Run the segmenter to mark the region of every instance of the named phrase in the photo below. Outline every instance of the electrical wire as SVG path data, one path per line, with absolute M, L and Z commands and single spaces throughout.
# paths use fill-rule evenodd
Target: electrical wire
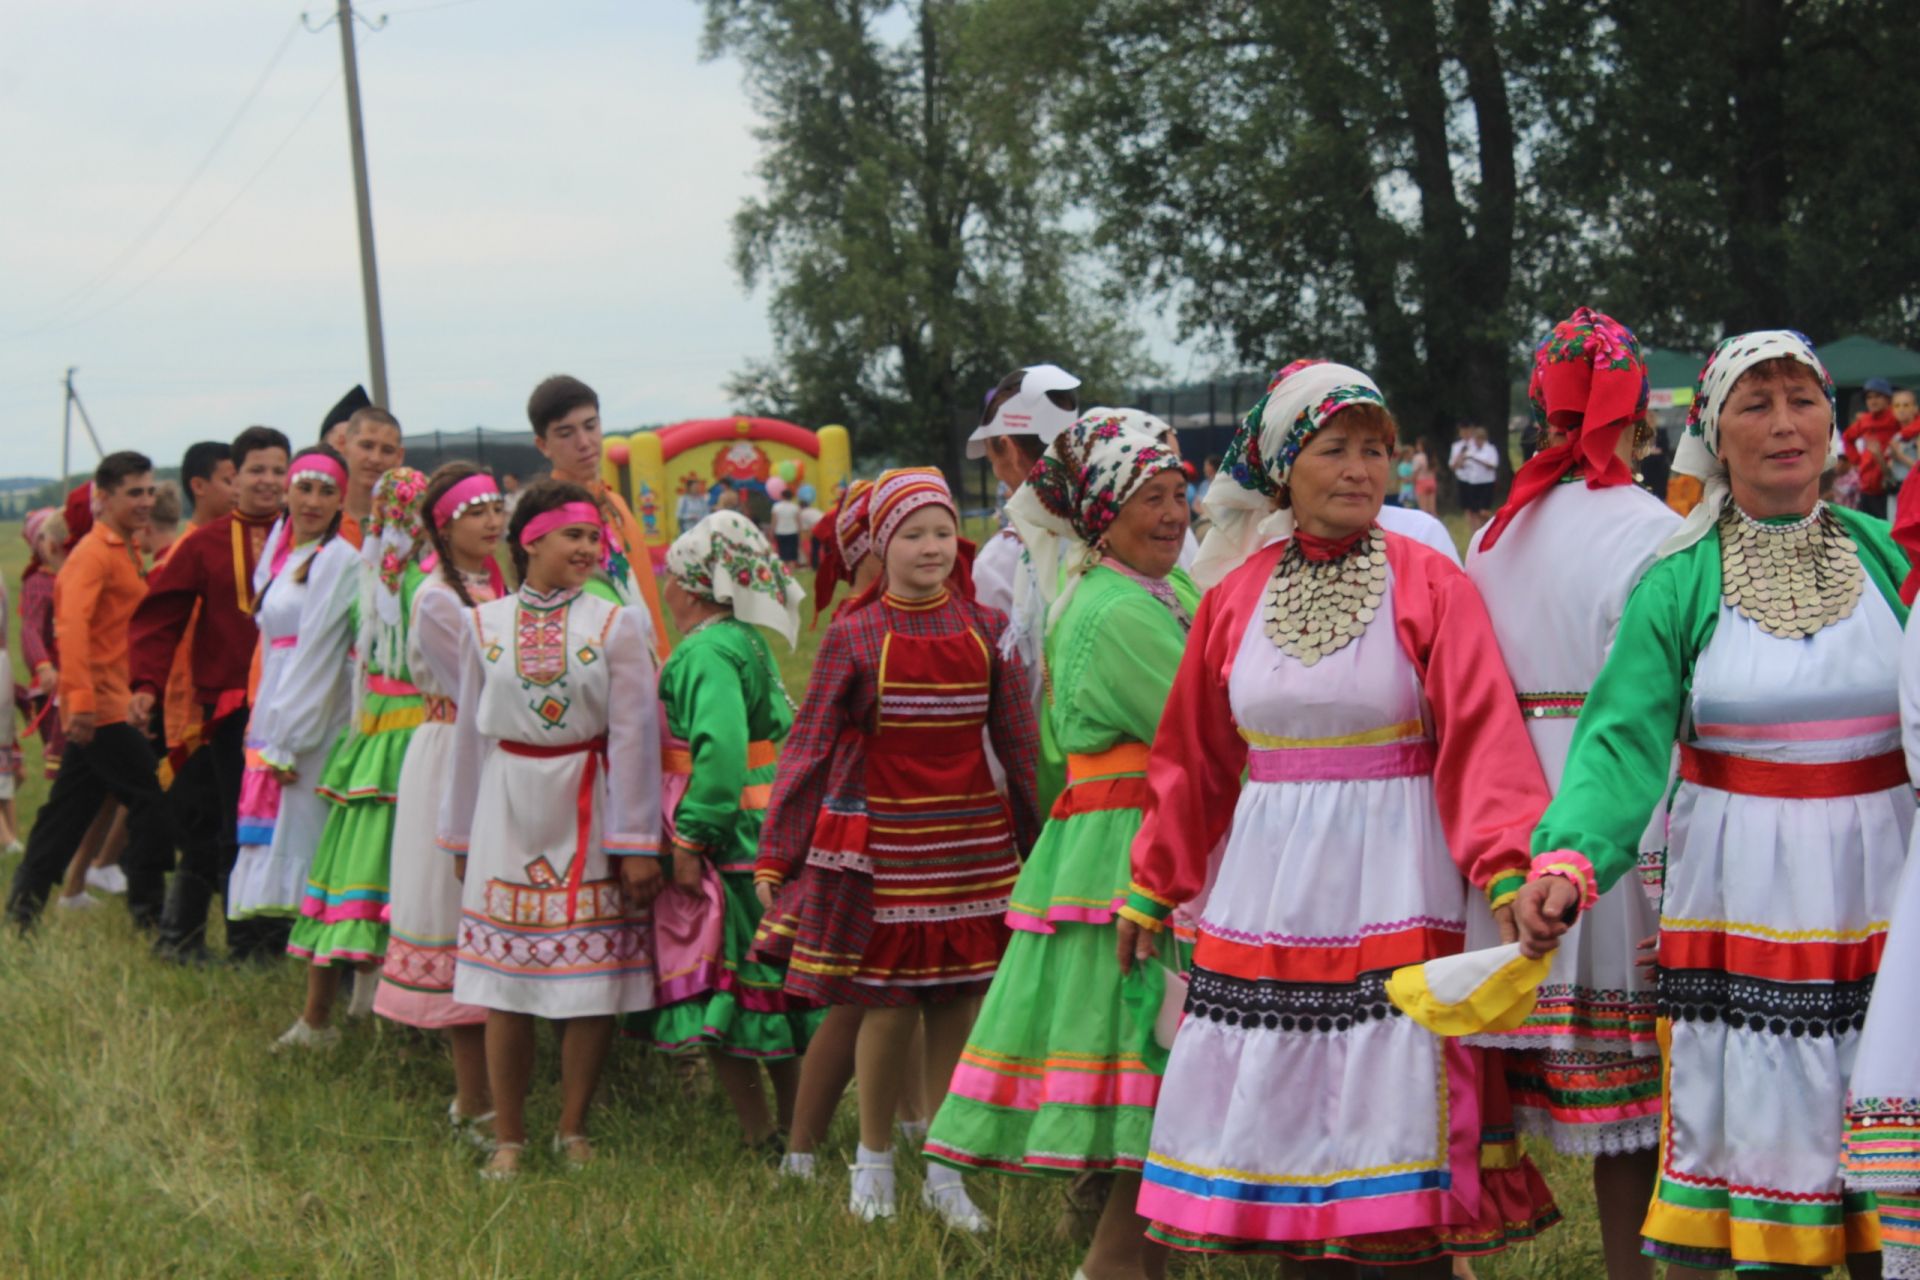
M 300 29 L 300 24 L 296 19 L 289 27 L 249 90 L 229 117 L 191 172 L 136 236 L 104 267 L 86 281 L 46 308 L 46 314 L 56 314 L 111 280 L 158 232 L 182 201 L 194 188 L 260 94 Z
M 66 322 L 54 322 L 4 336 L 9 340 L 44 332 L 64 331 L 93 321 L 129 301 L 177 263 L 213 229 L 272 165 L 343 78 L 343 73 L 336 71 L 319 94 L 310 103 L 266 158 L 207 222 L 168 259 L 122 294 L 98 309 Z

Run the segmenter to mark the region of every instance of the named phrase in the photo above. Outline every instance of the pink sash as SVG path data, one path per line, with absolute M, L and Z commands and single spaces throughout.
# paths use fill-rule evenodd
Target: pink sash
M 674 887 L 671 857 L 662 857 L 662 869 L 669 883 L 652 904 L 657 1003 L 663 1006 L 700 996 L 717 989 L 722 970 L 724 898 L 720 879 L 710 860 L 706 863 L 698 893 Z M 670 848 L 674 832 L 673 815 L 690 782 L 689 774 L 663 771 L 662 806 L 666 839 L 662 840 L 662 849 Z M 666 734 L 663 727 L 662 735 L 669 757 L 676 748 L 684 759 L 689 745 Z

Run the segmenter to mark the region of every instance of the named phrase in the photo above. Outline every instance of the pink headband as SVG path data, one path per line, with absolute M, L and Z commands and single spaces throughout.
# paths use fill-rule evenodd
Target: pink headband
M 571 502 L 553 510 L 532 517 L 520 533 L 519 542 L 522 547 L 530 547 L 535 541 L 558 528 L 576 524 L 591 524 L 597 528 L 601 527 L 600 514 L 596 507 L 589 503 Z
M 459 517 L 468 506 L 501 498 L 498 487 L 491 475 L 477 474 L 459 481 L 444 494 L 435 505 L 432 513 L 435 526 L 442 529 Z
M 346 489 L 346 473 L 339 463 L 323 454 L 311 453 L 296 458 L 287 478 L 289 492 L 299 479 L 312 478 L 323 480 L 340 492 Z

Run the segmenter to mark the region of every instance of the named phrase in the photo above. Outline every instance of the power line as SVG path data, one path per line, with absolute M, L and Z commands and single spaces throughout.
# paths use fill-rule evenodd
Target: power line
M 300 28 L 297 20 L 291 24 L 250 88 L 186 178 L 137 235 L 104 267 L 83 283 L 47 308 L 47 314 L 56 313 L 108 281 L 149 242 L 202 177 L 264 88 Z
M 5 336 L 9 340 L 51 331 L 64 331 L 90 322 L 112 311 L 133 298 L 178 262 L 204 238 L 239 201 L 276 160 L 341 80 L 341 73 L 336 72 L 261 164 L 206 223 L 167 260 L 114 300 L 91 312 L 66 322 L 50 322 Z

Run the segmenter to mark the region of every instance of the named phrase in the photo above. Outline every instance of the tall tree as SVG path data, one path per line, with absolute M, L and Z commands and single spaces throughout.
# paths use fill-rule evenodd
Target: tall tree
M 1070 188 L 1040 141 L 1040 102 L 1030 83 L 1055 71 L 978 0 L 707 0 L 706 54 L 734 54 L 745 67 L 747 90 L 760 117 L 762 193 L 736 214 L 736 267 L 748 286 L 769 285 L 775 356 L 743 370 L 730 388 L 751 406 L 815 421 L 846 420 L 858 430 L 861 446 L 938 456 L 957 474 L 963 438 L 986 390 L 1015 363 L 1055 359 L 1100 386 L 1138 377 L 1148 368 L 1136 334 L 1096 292 L 1083 241 L 1062 224 Z
M 1561 93 L 1545 100 L 1539 155 L 1542 213 L 1527 238 L 1540 246 L 1527 287 L 1537 298 L 1579 292 L 1631 319 L 1650 342 L 1702 349 L 1726 332 L 1788 324 L 1823 341 L 1855 330 L 1910 342 L 1920 339 L 1920 237 L 1913 234 L 1920 143 L 1906 58 L 1914 11 L 1890 0 L 1665 0 L 1658 4 L 1604 0 L 1566 30 L 1586 70 L 1565 79 Z
M 1491 0 L 1195 0 L 1175 7 L 1152 0 L 1079 0 L 1056 6 L 1053 40 L 1081 42 L 1081 57 L 1102 72 L 1078 80 L 1062 94 L 1061 109 L 1089 182 L 1101 190 L 1096 237 L 1124 268 L 1174 297 L 1185 333 L 1217 336 L 1237 359 L 1273 367 L 1306 353 L 1338 356 L 1372 368 L 1408 429 L 1436 438 L 1461 419 L 1480 421 L 1504 444 L 1516 327 L 1511 295 L 1519 181 L 1511 73 Z

